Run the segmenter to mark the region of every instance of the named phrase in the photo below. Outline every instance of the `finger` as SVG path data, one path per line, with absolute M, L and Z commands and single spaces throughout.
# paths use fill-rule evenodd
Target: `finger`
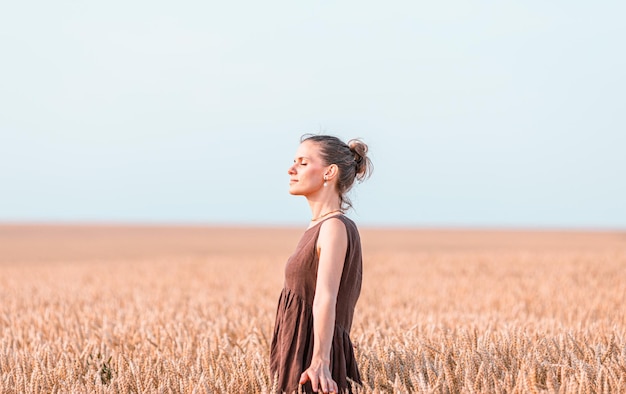
M 313 375 L 309 375 L 309 376 L 311 383 L 312 390 L 315 392 L 317 392 L 319 387 L 319 379 L 317 375 L 315 374 L 311 374 Z
M 338 386 L 334 380 L 330 379 L 329 378 L 327 386 L 329 394 L 330 393 L 337 393 L 338 391 Z
M 329 391 L 329 387 L 327 381 L 327 379 L 323 378 L 321 379 L 320 380 L 320 387 L 323 393 L 328 393 Z
M 310 380 L 310 378 L 307 372 L 308 371 L 306 371 L 302 373 L 300 379 L 299 384 L 303 384 Z

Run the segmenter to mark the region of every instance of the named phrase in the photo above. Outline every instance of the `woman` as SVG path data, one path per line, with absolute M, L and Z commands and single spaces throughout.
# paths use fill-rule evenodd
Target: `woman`
M 358 140 L 352 140 L 347 144 L 335 137 L 323 135 L 305 135 L 302 139 L 292 166 L 287 170 L 290 177 L 289 194 L 305 196 L 311 208 L 312 220 L 285 266 L 285 284 L 279 300 L 270 355 L 270 364 L 272 376 L 277 379 L 278 391 L 290 393 L 298 390 L 301 383 L 305 392 L 341 393 L 352 390 L 349 379 L 357 383 L 361 382 L 349 334 L 356 302 L 360 293 L 362 274 L 362 257 L 359 233 L 354 222 L 343 215 L 344 211 L 352 206 L 346 194 L 356 180 L 362 181 L 371 174 L 372 165 L 367 155 L 368 146 Z

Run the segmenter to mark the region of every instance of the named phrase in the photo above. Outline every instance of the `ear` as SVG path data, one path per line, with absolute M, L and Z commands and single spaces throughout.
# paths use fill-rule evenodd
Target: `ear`
M 326 171 L 325 174 L 324 174 L 327 179 L 327 180 L 331 180 L 337 176 L 338 174 L 338 166 L 335 164 L 330 164 L 332 165 L 328 166 Z

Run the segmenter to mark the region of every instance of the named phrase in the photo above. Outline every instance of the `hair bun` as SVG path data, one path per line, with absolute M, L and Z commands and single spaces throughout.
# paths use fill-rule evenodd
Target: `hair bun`
M 356 176 L 357 180 L 362 181 L 370 176 L 372 172 L 373 167 L 371 161 L 367 156 L 368 148 L 367 144 L 358 139 L 352 139 L 347 144 L 354 157 L 354 160 L 356 168 Z

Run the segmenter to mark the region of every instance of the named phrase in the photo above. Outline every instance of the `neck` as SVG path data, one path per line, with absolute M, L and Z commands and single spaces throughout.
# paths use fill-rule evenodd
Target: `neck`
M 309 200 L 309 204 L 311 209 L 312 221 L 314 221 L 323 217 L 330 216 L 331 212 L 336 213 L 341 212 L 341 208 L 338 199 L 335 201 L 330 200 L 326 201 L 313 201 Z

